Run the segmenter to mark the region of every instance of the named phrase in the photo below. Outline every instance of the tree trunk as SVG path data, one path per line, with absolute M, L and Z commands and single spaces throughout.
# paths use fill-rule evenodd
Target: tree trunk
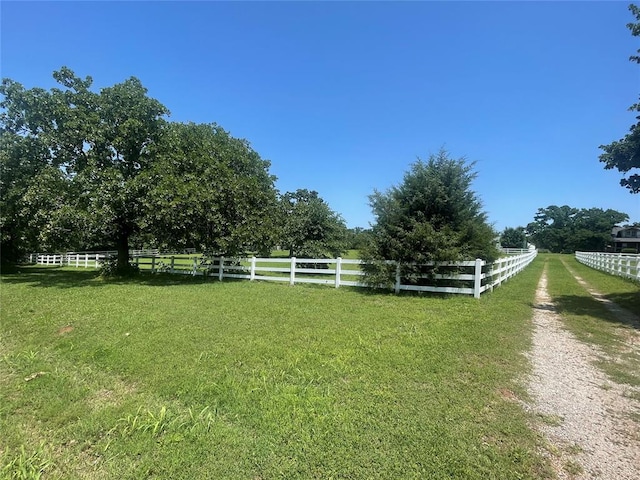
M 116 245 L 117 249 L 117 272 L 121 274 L 126 274 L 129 270 L 129 235 L 125 233 L 122 233 L 118 236 Z

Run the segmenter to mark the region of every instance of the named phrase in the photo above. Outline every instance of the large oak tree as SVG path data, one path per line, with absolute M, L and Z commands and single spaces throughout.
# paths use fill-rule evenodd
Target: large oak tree
M 140 211 L 140 198 L 136 177 L 153 163 L 147 151 L 150 145 L 157 140 L 165 123 L 164 117 L 169 112 L 160 102 L 147 96 L 147 91 L 136 77 L 96 92 L 91 90 L 92 77 L 80 78 L 65 66 L 53 75 L 62 88 L 53 88 L 48 91 L 40 88 L 26 89 L 14 80 L 4 79 L 0 91 L 4 97 L 0 105 L 4 109 L 0 117 L 2 133 L 16 144 L 41 146 L 36 157 L 27 159 L 19 148 L 6 155 L 14 163 L 29 162 L 37 166 L 29 172 L 12 172 L 20 175 L 26 173 L 30 178 L 20 180 L 26 187 L 25 191 L 34 202 L 19 202 L 31 217 L 30 225 L 38 230 L 41 246 L 59 247 L 65 238 L 67 246 L 96 242 L 112 244 L 118 251 L 118 268 L 125 271 L 128 264 L 129 239 L 137 230 Z
M 134 78 L 96 92 L 91 89 L 92 78 L 79 79 L 69 68 L 62 68 L 53 75 L 62 88 L 25 88 L 14 80 L 4 79 L 0 91 L 4 97 L 0 105 L 1 160 L 2 255 L 15 259 L 25 248 L 67 249 L 97 246 L 114 248 L 118 251 L 117 270 L 124 273 L 129 267 L 129 247 L 132 238 L 144 238 L 157 246 L 172 247 L 190 246 L 221 254 L 235 254 L 244 249 L 261 247 L 271 242 L 276 205 L 274 178 L 268 172 L 269 163 L 261 159 L 246 141 L 234 138 L 217 125 L 174 124 L 166 121 L 167 108 L 149 96 L 139 80 Z
M 190 246 L 209 254 L 231 256 L 242 254 L 248 251 L 268 251 L 275 243 L 278 207 L 277 194 L 274 185 L 275 177 L 269 174 L 270 163 L 259 156 L 245 140 L 234 138 L 217 124 L 190 124 L 171 123 L 161 140 L 150 149 L 155 159 L 154 165 L 140 176 L 141 189 L 144 189 L 142 230 L 156 241 L 156 246 L 166 249 L 182 249 Z

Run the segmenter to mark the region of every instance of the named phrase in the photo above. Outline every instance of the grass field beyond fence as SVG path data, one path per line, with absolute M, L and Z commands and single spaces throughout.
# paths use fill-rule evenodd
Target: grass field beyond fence
M 45 472 L 45 478 L 324 479 L 526 479 L 545 478 L 550 470 L 537 452 L 538 439 L 527 426 L 530 419 L 515 399 L 522 394 L 520 383 L 528 365 L 522 353 L 528 348 L 532 301 L 543 263 L 536 261 L 500 289 L 481 298 L 381 294 L 354 289 L 247 282 L 222 282 L 178 276 L 146 276 L 133 280 L 102 280 L 95 271 L 31 266 L 2 276 L 0 350 L 0 466 L 4 478 L 17 471 Z

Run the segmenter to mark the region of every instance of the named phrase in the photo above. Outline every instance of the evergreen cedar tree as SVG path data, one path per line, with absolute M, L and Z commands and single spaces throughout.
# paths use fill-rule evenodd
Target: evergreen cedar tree
M 488 222 L 480 200 L 470 186 L 476 175 L 473 170 L 474 163 L 467 163 L 464 158 L 454 159 L 444 149 L 424 161 L 418 159 L 405 175 L 402 183 L 384 192 L 375 191 L 369 198 L 375 219 L 369 244 L 361 251 L 364 262 L 365 281 L 372 286 L 391 285 L 395 279 L 396 267 L 384 262 L 389 259 L 399 263 L 403 282 L 415 282 L 424 271 L 419 265 L 431 262 L 447 262 L 480 258 L 490 262 L 497 258 L 496 233 Z M 435 273 L 438 269 L 429 271 Z

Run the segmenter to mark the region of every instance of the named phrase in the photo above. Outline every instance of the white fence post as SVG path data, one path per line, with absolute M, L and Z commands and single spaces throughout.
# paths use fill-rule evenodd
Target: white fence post
M 294 285 L 295 283 L 295 275 L 296 261 L 296 257 L 291 257 L 290 266 L 290 285 Z
M 250 279 L 252 282 L 255 278 L 256 259 L 256 257 L 252 255 L 251 260 L 250 275 Z
M 394 291 L 397 295 L 400 291 L 401 283 L 401 272 L 400 265 L 399 261 L 396 265 L 396 275 L 395 282 Z
M 224 258 L 222 255 L 219 259 L 219 263 L 218 276 L 219 281 L 221 281 L 223 280 L 224 270 Z
M 475 260 L 474 275 L 474 298 L 480 298 L 480 294 L 482 275 L 482 268 L 483 262 L 480 258 Z
M 340 284 L 341 268 L 342 257 L 338 257 L 336 261 L 335 274 L 335 288 L 339 288 Z

